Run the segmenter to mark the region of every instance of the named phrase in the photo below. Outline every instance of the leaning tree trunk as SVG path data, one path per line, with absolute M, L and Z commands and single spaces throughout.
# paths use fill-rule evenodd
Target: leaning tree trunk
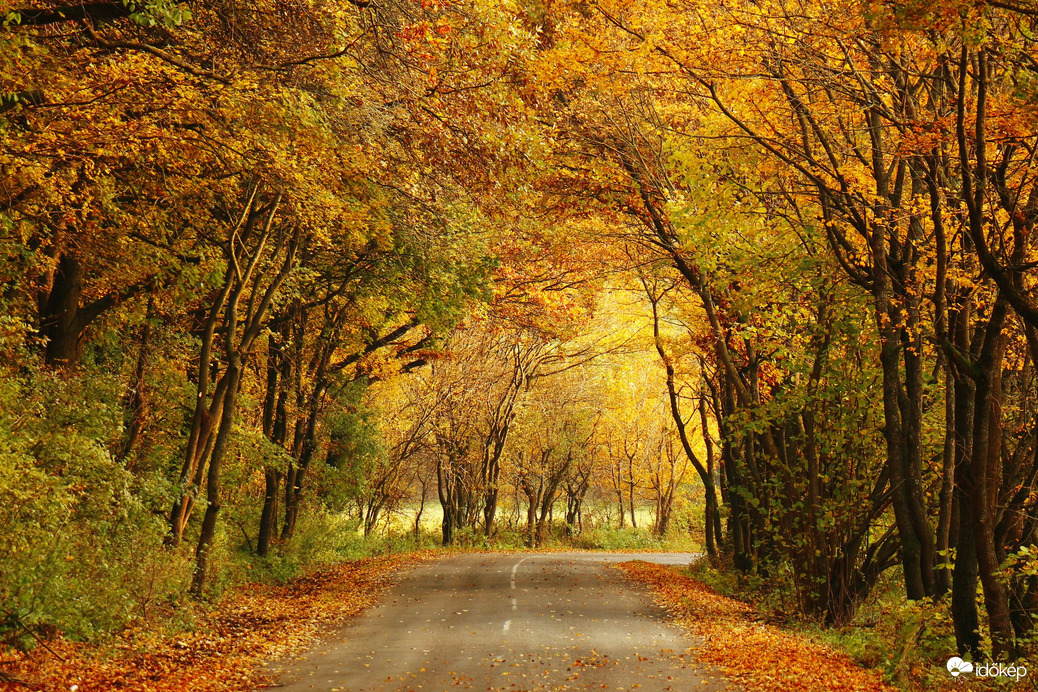
M 642 283 L 651 304 L 653 317 L 653 332 L 655 347 L 665 367 L 667 389 L 671 415 L 677 429 L 683 451 L 699 475 L 705 489 L 705 541 L 708 555 L 713 556 L 717 555 L 717 545 L 714 532 L 715 524 L 719 529 L 719 522 L 716 490 L 712 474 L 703 464 L 693 450 L 687 433 L 685 420 L 681 412 L 675 380 L 676 376 L 672 360 L 664 347 L 660 330 L 659 301 L 661 296 L 651 290 L 647 281 L 643 278 Z M 709 435 L 704 427 L 703 436 Z M 632 506 L 632 525 L 634 515 Z
M 195 568 L 191 588 L 192 595 L 200 597 L 204 594 L 219 512 L 222 504 L 220 478 L 234 419 L 237 396 L 241 381 L 245 355 L 251 352 L 252 346 L 266 323 L 266 315 L 273 299 L 293 267 L 299 239 L 299 228 L 287 230 L 268 258 L 278 270 L 263 288 L 261 284 L 265 269 L 259 267 L 261 261 L 266 255 L 265 249 L 282 196 L 277 195 L 264 211 L 266 218 L 262 231 L 250 253 L 245 271 L 236 271 L 235 289 L 227 301 L 225 312 L 223 341 L 227 364 L 223 379 L 226 386 L 219 427 L 209 460 L 206 487 L 207 505 L 196 550 Z M 239 321 L 238 312 L 242 297 L 247 288 L 252 291 L 246 303 L 244 314 Z M 229 244 L 230 262 L 239 268 L 241 263 L 234 253 L 235 247 Z M 283 250 L 285 256 L 278 262 L 278 256 Z M 239 324 L 243 325 L 239 337 Z
M 203 596 L 207 581 L 208 570 L 215 538 L 218 515 L 222 506 L 220 480 L 220 475 L 226 454 L 234 417 L 237 391 L 240 380 L 241 368 L 240 357 L 234 356 L 228 366 L 229 387 L 228 400 L 224 405 L 219 428 L 208 468 L 206 491 L 207 505 L 196 550 L 196 559 L 190 591 L 197 598 Z
M 287 321 L 282 330 L 282 338 L 280 342 L 273 333 L 268 337 L 267 388 L 264 404 L 263 421 L 264 431 L 271 443 L 283 448 L 287 433 L 287 401 L 288 391 L 285 383 L 290 381 L 293 361 L 279 352 L 287 333 Z M 261 514 L 257 543 L 257 554 L 262 557 L 267 556 L 272 542 L 276 534 L 276 526 L 279 510 L 280 486 L 285 474 L 276 468 L 268 467 L 264 471 L 265 481 L 264 503 Z
M 179 547 L 190 515 L 195 492 L 204 474 L 204 463 L 213 443 L 212 432 L 215 422 L 221 419 L 228 381 L 226 374 L 218 381 L 214 392 L 210 394 L 210 379 L 213 369 L 215 336 L 220 317 L 235 285 L 235 261 L 229 257 L 220 289 L 208 311 L 202 331 L 198 364 L 195 370 L 196 391 L 194 407 L 178 483 L 178 493 L 169 515 L 170 530 L 165 542 L 172 547 Z M 242 247 L 249 240 L 261 217 L 257 197 L 258 187 L 253 185 L 241 215 L 227 235 L 228 249 L 233 246 L 232 239 L 241 231 L 239 237 Z
M 920 457 L 918 432 L 915 428 L 914 410 L 922 402 L 914 401 L 916 390 L 913 379 L 921 374 L 906 367 L 906 377 L 910 382 L 907 388 L 901 378 L 902 339 L 905 329 L 900 308 L 892 302 L 887 250 L 887 234 L 883 225 L 879 224 L 871 231 L 870 252 L 875 266 L 873 292 L 875 320 L 880 337 L 880 358 L 882 378 L 882 395 L 887 464 L 891 474 L 894 515 L 901 541 L 901 558 L 907 595 L 910 600 L 918 600 L 936 593 L 934 562 L 935 537 L 932 528 L 925 524 L 925 507 L 920 507 L 918 475 L 912 467 Z M 924 514 L 922 522 L 917 519 L 920 513 Z
M 291 476 L 291 485 L 286 481 L 288 496 L 285 509 L 285 519 L 282 532 L 282 540 L 290 540 L 294 534 L 304 486 L 304 481 L 317 447 L 317 423 L 321 410 L 326 389 L 326 382 L 319 382 L 314 388 L 307 416 L 300 449 L 300 453 Z

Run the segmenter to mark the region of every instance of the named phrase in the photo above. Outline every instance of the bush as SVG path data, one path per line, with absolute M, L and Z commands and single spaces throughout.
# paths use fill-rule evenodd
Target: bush
M 131 475 L 110 453 L 119 437 L 121 421 L 117 387 L 104 376 L 80 377 L 36 373 L 20 378 L 9 377 L 0 384 L 0 497 L 0 609 L 0 639 L 11 646 L 30 647 L 36 636 L 60 631 L 77 640 L 95 640 L 158 607 L 182 596 L 186 571 L 161 545 L 166 523 L 149 510 L 147 497 L 163 494 L 163 484 Z
M 950 680 L 944 665 L 956 648 L 953 627 L 946 602 L 906 601 L 894 574 L 887 573 L 874 590 L 872 598 L 860 607 L 853 621 L 845 627 L 826 629 L 814 622 L 794 619 L 787 609 L 791 592 L 777 589 L 770 582 L 740 574 L 728 565 L 719 566 L 701 561 L 688 568 L 691 576 L 724 595 L 749 602 L 771 618 L 785 621 L 790 627 L 843 651 L 861 666 L 879 670 L 889 683 L 900 689 L 912 692 L 943 688 Z M 979 689 L 1014 689 L 1014 681 L 993 679 L 982 682 L 975 680 L 970 684 Z M 1033 669 L 1028 661 L 1021 661 L 1029 669 Z
M 598 527 L 581 532 L 572 541 L 573 547 L 587 549 L 616 550 L 657 550 L 669 547 L 666 541 L 653 536 L 647 531 L 643 529 L 628 528 L 620 529 L 604 527 Z

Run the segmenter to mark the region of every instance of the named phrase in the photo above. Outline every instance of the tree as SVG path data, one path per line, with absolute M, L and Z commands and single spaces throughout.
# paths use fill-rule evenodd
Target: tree
M 763 13 L 756 4 L 734 5 L 714 13 L 682 12 L 670 5 L 650 3 L 639 9 L 600 3 L 568 26 L 584 37 L 591 51 L 567 55 L 576 72 L 600 85 L 603 75 L 625 74 L 623 84 L 589 96 L 569 111 L 576 128 L 603 112 L 611 127 L 585 138 L 591 148 L 611 152 L 633 183 L 642 216 L 654 240 L 698 294 L 712 328 L 717 362 L 727 381 L 716 394 L 721 409 L 730 400 L 740 408 L 760 402 L 753 373 L 763 374 L 748 341 L 745 355 L 726 343 L 727 297 L 713 283 L 710 266 L 690 257 L 682 235 L 674 231 L 667 207 L 689 192 L 668 178 L 667 146 L 682 132 L 691 139 L 702 132 L 744 157 L 749 143 L 762 157 L 755 171 L 734 167 L 728 154 L 713 169 L 736 180 L 744 195 L 757 197 L 765 217 L 784 217 L 803 238 L 823 238 L 830 264 L 869 296 L 878 342 L 874 359 L 881 371 L 886 466 L 876 490 L 889 480 L 905 586 L 910 598 L 939 594 L 947 587 L 947 571 L 937 568 L 937 551 L 958 548 L 952 600 L 962 650 L 977 650 L 976 609 L 971 585 L 980 574 L 996 654 L 1014 652 L 1008 594 L 993 575 L 1001 553 L 991 527 L 1000 493 L 989 483 L 1001 461 L 989 445 L 1000 425 L 990 413 L 1009 308 L 1027 329 L 1031 307 L 1020 287 L 1011 291 L 1011 253 L 1022 263 L 1028 251 L 1014 239 L 1030 224 L 1030 131 L 1017 126 L 1031 96 L 1007 87 L 1017 59 L 1028 60 L 1030 41 L 1010 39 L 1020 9 L 966 8 L 951 4 L 928 7 L 840 10 L 819 6 L 775 6 Z M 946 369 L 945 415 L 932 417 L 928 362 Z M 766 459 L 783 456 L 778 429 L 757 432 Z M 944 465 L 935 476 L 923 461 L 937 437 Z M 688 94 L 699 117 L 689 118 L 690 109 L 663 96 L 668 93 Z M 993 31 L 982 36 L 965 29 L 981 14 Z M 939 510 L 930 507 L 926 487 L 939 482 Z M 1004 117 L 993 125 L 986 113 L 996 101 Z M 753 475 L 752 449 L 743 449 L 747 470 Z M 623 63 L 633 56 L 642 69 L 625 71 Z M 1002 211 L 984 216 L 983 201 Z M 1003 247 L 1001 260 L 989 253 L 991 247 Z M 591 54 L 606 64 L 592 68 Z M 749 367 L 749 387 L 739 371 Z M 753 324 L 736 312 L 737 324 Z
M 575 382 L 573 377 L 561 376 L 549 382 L 545 381 L 536 391 L 523 418 L 513 454 L 518 487 L 527 501 L 527 542 L 531 547 L 542 546 L 548 537 L 556 503 L 569 482 L 577 484 L 570 499 L 582 498 L 581 477 L 593 451 L 600 415 L 595 413 L 585 377 Z M 567 527 L 573 526 L 573 521 L 567 513 Z M 572 510 L 568 501 L 567 510 Z

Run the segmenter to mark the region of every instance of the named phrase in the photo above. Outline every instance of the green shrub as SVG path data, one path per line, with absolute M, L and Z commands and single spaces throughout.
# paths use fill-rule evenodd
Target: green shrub
M 186 570 L 161 546 L 165 521 L 149 510 L 147 497 L 162 494 L 162 484 L 133 476 L 110 453 L 119 437 L 121 421 L 117 388 L 110 379 L 95 373 L 90 378 L 38 372 L 22 378 L 8 378 L 0 384 L 0 498 L 0 625 L 0 641 L 19 646 L 31 646 L 37 633 L 59 631 L 74 639 L 96 640 L 157 608 L 181 598 Z
M 572 543 L 574 547 L 585 549 L 618 550 L 635 550 L 639 549 L 652 550 L 659 550 L 667 547 L 667 542 L 653 536 L 644 529 L 629 528 L 620 529 L 604 527 L 597 527 L 582 532 L 573 539 Z

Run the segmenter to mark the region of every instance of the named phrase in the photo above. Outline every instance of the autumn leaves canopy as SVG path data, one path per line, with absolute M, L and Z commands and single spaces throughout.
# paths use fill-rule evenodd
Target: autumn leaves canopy
M 1032 295 L 1038 191 L 1034 183 L 1036 71 L 1032 3 L 655 2 L 422 2 L 98 3 L 68 5 L 42 0 L 8 8 L 0 38 L 1 346 L 8 371 L 9 490 L 31 499 L 10 526 L 65 508 L 73 525 L 122 526 L 113 514 L 82 515 L 83 474 L 116 479 L 138 514 L 166 517 L 147 534 L 174 546 L 189 536 L 196 543 L 192 590 L 205 592 L 221 535 L 221 508 L 247 503 L 234 486 L 262 473 L 264 490 L 255 551 L 293 537 L 317 457 L 337 463 L 332 422 L 357 414 L 356 383 L 421 381 L 429 389 L 461 387 L 453 405 L 480 389 L 449 369 L 483 348 L 501 358 L 494 410 L 475 447 L 449 436 L 471 422 L 461 410 L 434 439 L 444 455 L 471 452 L 473 469 L 436 475 L 447 537 L 466 523 L 491 534 L 516 399 L 552 359 L 571 365 L 619 345 L 589 336 L 601 291 L 642 296 L 645 344 L 660 361 L 659 396 L 669 420 L 670 449 L 699 471 L 710 551 L 731 552 L 736 568 L 787 584 L 803 611 L 832 623 L 848 621 L 887 570 L 895 569 L 909 599 L 943 598 L 952 610 L 960 653 L 981 651 L 983 622 L 995 654 L 1016 655 L 1038 605 L 1033 559 L 1038 443 L 1035 425 L 1038 300 Z M 540 532 L 567 483 L 581 485 L 583 433 L 558 429 L 577 443 L 557 479 L 549 473 L 527 497 L 531 537 Z M 75 405 L 66 421 L 43 401 L 108 401 L 113 418 L 95 426 Z M 94 452 L 91 469 L 70 472 L 72 454 L 51 441 L 64 425 Z M 100 391 L 54 392 L 100 371 Z M 27 561 L 31 548 L 19 542 L 3 560 Z M 85 529 L 67 547 L 90 541 Z

